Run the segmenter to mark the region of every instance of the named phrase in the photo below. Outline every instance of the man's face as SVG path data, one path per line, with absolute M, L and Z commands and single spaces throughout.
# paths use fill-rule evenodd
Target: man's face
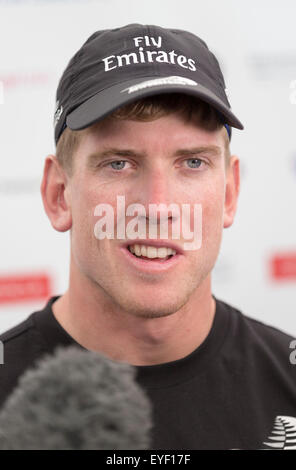
M 93 126 L 83 135 L 74 157 L 74 171 L 66 189 L 72 217 L 71 240 L 73 271 L 77 277 L 82 276 L 112 305 L 136 316 L 149 317 L 158 317 L 176 312 L 188 302 L 194 292 L 204 283 L 209 282 L 211 271 L 218 255 L 225 218 L 226 185 L 228 178 L 225 168 L 225 156 L 224 129 L 209 132 L 175 113 L 149 122 L 142 122 L 131 120 L 106 120 L 98 126 Z M 191 215 L 190 223 L 193 230 L 194 205 L 200 204 L 202 209 L 202 242 L 199 250 L 184 250 L 184 237 L 181 230 L 181 239 L 172 239 L 172 219 L 169 215 L 166 219 L 169 231 L 168 243 L 174 243 L 177 254 L 167 259 L 157 259 L 137 258 L 127 247 L 128 239 L 116 239 L 117 217 L 117 199 L 119 195 L 125 197 L 125 210 L 130 204 L 139 203 L 146 211 L 147 233 L 145 239 L 149 246 L 149 204 L 177 204 L 181 210 L 182 204 L 189 204 Z M 103 203 L 109 205 L 114 211 L 114 238 L 97 240 L 93 228 L 100 217 L 94 215 L 96 206 Z M 130 245 L 141 244 L 141 240 L 131 240 Z M 126 226 L 135 215 L 126 217 Z M 153 218 L 153 224 L 161 223 Z M 232 171 L 230 164 L 229 176 Z

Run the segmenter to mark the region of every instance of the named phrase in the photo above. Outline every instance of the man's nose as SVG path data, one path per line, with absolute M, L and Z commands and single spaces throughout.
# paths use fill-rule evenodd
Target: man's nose
M 170 175 L 167 169 L 162 166 L 158 165 L 157 167 L 148 169 L 143 175 L 141 191 L 141 197 L 143 203 L 168 203 L 171 195 L 171 186 Z
M 172 204 L 177 204 L 176 197 L 176 191 L 174 191 L 174 184 L 172 176 L 166 168 L 153 168 L 146 172 L 143 176 L 139 190 L 139 201 L 145 208 L 148 219 L 149 210 L 150 208 L 150 214 L 153 213 L 152 208 L 157 206 L 157 213 L 155 222 L 159 222 L 163 219 L 172 219 L 173 215 L 171 210 L 168 211 L 168 207 Z

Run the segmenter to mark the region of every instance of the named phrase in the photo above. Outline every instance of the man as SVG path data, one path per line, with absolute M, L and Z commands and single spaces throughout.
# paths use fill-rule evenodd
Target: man
M 233 223 L 239 191 L 239 159 L 229 154 L 231 127 L 244 128 L 231 109 L 225 93 L 225 84 L 218 62 L 202 40 L 188 32 L 135 24 L 93 34 L 71 60 L 59 83 L 55 119 L 56 154 L 46 158 L 41 189 L 45 210 L 53 227 L 61 232 L 70 230 L 71 248 L 69 287 L 63 295 L 52 297 L 42 311 L 34 313 L 24 322 L 3 335 L 5 363 L 1 368 L 1 403 L 10 395 L 21 375 L 43 354 L 54 351 L 57 346 L 75 344 L 87 349 L 101 352 L 115 360 L 127 362 L 137 367 L 137 379 L 150 396 L 154 411 L 153 448 L 168 449 L 250 449 L 291 447 L 296 439 L 288 439 L 296 414 L 295 370 L 289 361 L 291 338 L 280 331 L 249 318 L 214 296 L 211 289 L 211 273 L 218 256 L 223 230 Z M 159 236 L 164 225 L 168 234 L 164 237 Z

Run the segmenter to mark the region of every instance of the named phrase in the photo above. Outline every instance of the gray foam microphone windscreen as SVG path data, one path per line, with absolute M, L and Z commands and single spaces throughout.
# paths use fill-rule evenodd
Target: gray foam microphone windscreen
M 113 361 L 98 353 L 71 346 L 67 348 L 58 348 L 52 356 L 48 355 L 39 360 L 34 369 L 26 371 L 11 395 L 7 399 L 0 413 L 0 450 L 32 449 L 41 450 L 70 450 L 149 449 L 152 424 L 152 409 L 148 396 L 135 381 L 135 368 L 125 363 Z

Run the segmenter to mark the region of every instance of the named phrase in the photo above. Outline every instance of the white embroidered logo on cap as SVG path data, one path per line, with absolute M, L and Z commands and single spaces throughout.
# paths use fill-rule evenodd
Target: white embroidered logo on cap
M 59 101 L 57 101 L 56 105 L 56 109 L 54 115 L 54 127 L 56 126 L 63 112 L 63 106 L 60 106 L 59 108 Z
M 176 76 L 171 76 L 169 77 L 159 78 L 146 81 L 143 82 L 124 89 L 120 93 L 126 92 L 131 93 L 147 88 L 156 86 L 167 85 L 183 85 L 196 86 L 199 84 L 193 80 L 184 77 Z

